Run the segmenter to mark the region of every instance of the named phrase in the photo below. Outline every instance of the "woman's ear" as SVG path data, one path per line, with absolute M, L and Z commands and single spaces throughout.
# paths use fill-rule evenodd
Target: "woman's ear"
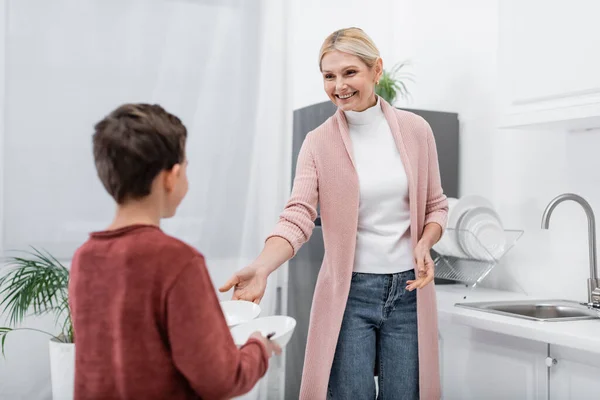
M 378 58 L 374 66 L 375 70 L 376 83 L 379 83 L 379 79 L 380 80 L 383 73 L 383 63 L 382 58 Z

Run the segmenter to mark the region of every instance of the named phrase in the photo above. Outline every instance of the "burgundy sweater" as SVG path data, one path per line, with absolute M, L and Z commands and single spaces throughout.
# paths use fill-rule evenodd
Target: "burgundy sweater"
M 96 399 L 228 399 L 248 392 L 266 372 L 268 365 L 267 353 L 261 342 L 252 339 L 239 350 L 234 343 L 206 268 L 203 256 L 187 244 L 165 234 L 158 227 L 147 225 L 134 225 L 116 230 L 92 233 L 89 239 L 74 255 L 70 274 L 69 293 L 76 347 L 75 366 L 75 399 L 91 400 Z

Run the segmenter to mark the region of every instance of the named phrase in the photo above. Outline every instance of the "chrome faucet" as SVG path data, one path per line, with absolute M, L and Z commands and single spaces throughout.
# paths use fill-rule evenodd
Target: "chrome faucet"
M 541 226 L 542 229 L 548 229 L 550 217 L 556 206 L 563 201 L 570 200 L 574 201 L 581 205 L 587 215 L 588 223 L 588 236 L 589 258 L 590 277 L 588 280 L 588 302 L 583 304 L 591 308 L 600 309 L 600 287 L 598 277 L 596 247 L 596 240 L 595 219 L 593 211 L 590 205 L 585 199 L 578 195 L 571 193 L 564 193 L 554 198 L 547 206 L 543 214 Z

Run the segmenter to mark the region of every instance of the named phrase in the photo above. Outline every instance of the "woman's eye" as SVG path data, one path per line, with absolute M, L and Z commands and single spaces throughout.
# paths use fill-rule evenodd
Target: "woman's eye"
M 333 77 L 334 76 L 330 74 L 326 74 L 325 77 L 325 79 L 332 79 Z
M 356 71 L 354 70 L 348 70 L 347 73 L 347 75 L 352 75 L 356 73 Z

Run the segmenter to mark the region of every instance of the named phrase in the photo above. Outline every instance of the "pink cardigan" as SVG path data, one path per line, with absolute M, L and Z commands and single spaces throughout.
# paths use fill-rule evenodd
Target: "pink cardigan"
M 359 185 L 356 171 L 353 164 L 351 142 L 345 115 L 339 108 L 335 115 L 307 135 L 299 155 L 292 193 L 276 227 L 269 237 L 278 236 L 288 240 L 295 253 L 311 236 L 317 214 L 316 207 L 320 205 L 325 252 L 313 299 L 300 396 L 300 400 L 325 400 L 329 376 L 349 290 L 353 268 L 359 204 Z M 381 106 L 392 132 L 408 177 L 412 243 L 414 247 L 422 234 L 425 224 L 435 222 L 445 228 L 447 216 L 447 201 L 441 186 L 436 147 L 430 126 L 424 119 L 412 113 L 395 109 L 381 98 Z M 435 290 L 433 283 L 417 292 L 420 387 L 420 399 L 425 400 L 436 400 L 440 398 L 437 312 Z

